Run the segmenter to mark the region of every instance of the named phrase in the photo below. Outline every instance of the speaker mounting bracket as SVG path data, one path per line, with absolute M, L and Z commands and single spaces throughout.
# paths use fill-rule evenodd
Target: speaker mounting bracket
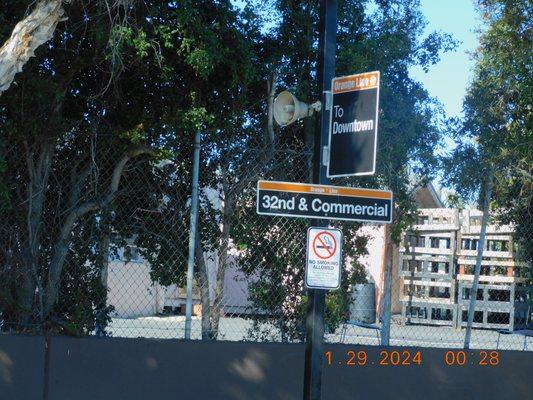
M 330 152 L 330 150 L 329 146 L 323 146 L 322 157 L 322 165 L 324 166 L 328 166 L 329 164 Z
M 324 91 L 325 103 L 325 109 L 326 111 L 330 111 L 332 107 L 332 99 L 333 101 L 332 92 L 330 91 Z

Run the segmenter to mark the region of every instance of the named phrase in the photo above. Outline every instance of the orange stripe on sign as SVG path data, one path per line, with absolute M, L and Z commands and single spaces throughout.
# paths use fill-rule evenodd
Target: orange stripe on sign
M 373 72 L 359 74 L 336 78 L 332 79 L 332 89 L 333 93 L 342 93 L 346 92 L 364 90 L 376 88 L 379 86 L 380 76 L 380 71 L 375 71 Z
M 313 193 L 325 195 L 336 195 L 358 197 L 363 197 L 381 199 L 392 199 L 392 192 L 379 190 L 356 188 L 341 187 L 324 185 L 314 185 L 286 182 L 264 181 L 258 181 L 258 189 L 269 190 L 273 190 L 286 192 L 307 193 Z

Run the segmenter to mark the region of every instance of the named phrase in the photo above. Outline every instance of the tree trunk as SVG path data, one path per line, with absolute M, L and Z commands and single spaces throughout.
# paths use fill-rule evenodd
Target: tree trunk
M 101 296 L 96 306 L 96 325 L 95 330 L 96 336 L 105 336 L 106 317 L 105 312 L 107 304 L 107 292 L 108 288 L 107 284 L 108 274 L 109 258 L 110 236 L 108 232 L 103 232 L 99 244 L 99 278 L 102 290 Z M 102 220 L 102 226 L 101 230 L 107 230 L 108 218 L 104 217 Z
M 43 315 L 44 319 L 48 316 L 57 300 L 59 292 L 60 280 L 64 262 L 66 258 L 71 238 L 71 234 L 78 219 L 88 213 L 100 210 L 104 208 L 108 205 L 116 198 L 123 171 L 126 165 L 130 159 L 142 155 L 152 155 L 156 154 L 150 149 L 142 147 L 129 150 L 117 163 L 114 168 L 108 193 L 100 199 L 87 202 L 76 207 L 69 213 L 64 222 L 56 242 L 52 258 L 50 262 L 47 284 L 46 285 Z M 71 191 L 75 191 L 80 188 L 74 185 Z M 77 197 L 75 201 L 77 204 Z
M 43 288 L 40 271 L 40 256 L 42 223 L 42 216 L 46 194 L 46 190 L 51 168 L 54 149 L 53 143 L 49 142 L 42 142 L 39 148 L 37 158 L 33 149 L 27 149 L 26 160 L 29 179 L 28 191 L 27 226 L 27 245 L 25 258 L 27 267 L 21 298 L 22 309 L 21 320 L 22 324 L 28 324 L 33 318 L 38 317 L 39 322 L 43 323 Z M 35 302 L 36 288 L 37 289 L 39 303 L 36 311 Z
M 277 89 L 277 76 L 275 72 L 273 72 L 270 79 L 267 81 L 268 97 L 267 125 L 267 130 L 269 143 L 269 147 L 274 148 L 275 144 L 274 118 L 273 106 L 275 98 L 275 94 Z
M 218 261 L 214 295 L 214 301 L 211 310 L 212 334 L 214 339 L 218 338 L 219 328 L 219 323 L 222 310 L 221 304 L 223 299 L 223 289 L 225 273 L 227 266 L 229 245 L 230 239 L 231 220 L 233 212 L 233 207 L 234 195 L 228 191 L 230 191 L 229 187 L 227 183 L 223 183 L 223 190 L 225 195 L 222 213 L 222 230 L 220 246 L 218 254 Z
M 20 299 L 21 297 L 20 307 L 19 322 L 23 328 L 28 327 L 32 324 L 34 318 L 36 317 L 35 312 L 35 290 L 37 285 L 35 280 L 33 274 L 27 271 L 23 275 L 23 280 L 20 287 Z
M 54 247 L 53 255 L 50 263 L 46 288 L 43 314 L 45 318 L 49 315 L 53 307 L 57 300 L 59 294 L 60 280 L 63 267 L 68 251 L 70 243 L 72 231 L 79 217 L 92 211 L 97 211 L 100 207 L 99 203 L 94 202 L 81 206 L 70 213 L 64 223 L 59 236 Z
M 35 50 L 40 46 L 52 38 L 58 23 L 64 20 L 64 11 L 62 6 L 63 0 L 39 1 L 32 12 L 15 26 L 10 37 L 0 49 L 0 94 L 9 88 L 16 74 L 21 71 L 29 59 L 34 56 Z
M 207 267 L 204 257 L 204 255 L 199 236 L 197 236 L 195 246 L 196 260 L 199 270 L 199 282 L 201 295 L 202 311 L 201 322 L 202 340 L 212 340 L 211 309 L 208 274 Z
M 392 289 L 392 278 L 393 256 L 393 242 L 391 236 L 391 228 L 389 225 L 385 225 L 385 230 L 384 234 L 385 238 L 384 271 L 383 290 L 381 308 L 381 346 L 389 346 L 390 334 L 391 309 Z

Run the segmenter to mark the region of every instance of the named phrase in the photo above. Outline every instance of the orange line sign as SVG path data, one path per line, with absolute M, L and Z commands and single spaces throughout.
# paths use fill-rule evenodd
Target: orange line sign
M 384 190 L 378 190 L 362 188 L 340 187 L 336 186 L 273 181 L 258 181 L 257 188 L 257 213 L 263 215 L 309 218 L 315 218 L 384 223 L 390 223 L 392 218 L 392 192 Z

